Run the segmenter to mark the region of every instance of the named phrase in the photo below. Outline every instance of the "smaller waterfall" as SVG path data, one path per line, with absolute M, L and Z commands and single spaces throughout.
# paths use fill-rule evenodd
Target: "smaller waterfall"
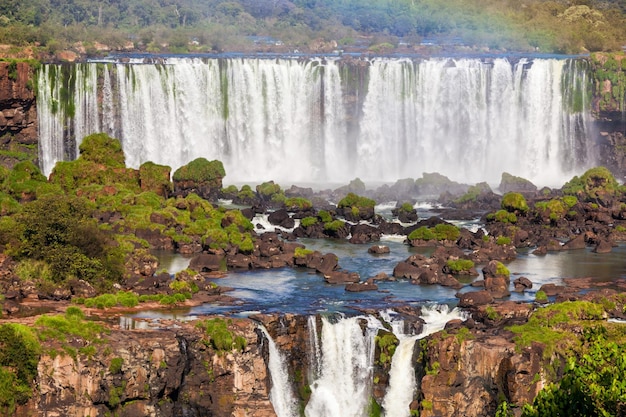
M 353 417 L 362 417 L 366 414 L 371 394 L 372 374 L 374 355 L 374 342 L 376 333 L 381 327 L 381 323 L 373 317 L 362 317 L 342 318 L 334 324 L 325 316 L 322 320 L 321 350 L 322 356 L 321 375 L 311 384 L 312 394 L 305 410 L 305 417 L 325 417 L 330 416 Z M 361 326 L 364 320 L 368 322 L 364 332 Z
M 289 380 L 288 368 L 284 357 L 267 331 L 263 326 L 259 326 L 268 343 L 269 349 L 269 362 L 268 366 L 272 384 L 270 395 L 270 399 L 276 413 L 277 417 L 298 417 L 298 411 L 297 401 L 293 393 L 291 384 Z
M 409 417 L 410 413 L 409 406 L 413 398 L 416 387 L 415 371 L 412 362 L 414 347 L 416 341 L 443 329 L 448 321 L 455 319 L 466 319 L 465 313 L 456 308 L 450 311 L 447 305 L 423 307 L 421 316 L 425 322 L 422 332 L 413 336 L 404 334 L 402 320 L 395 320 L 389 315 L 383 318 L 390 323 L 394 332 L 400 342 L 393 356 L 389 376 L 389 386 L 382 404 L 385 417 Z

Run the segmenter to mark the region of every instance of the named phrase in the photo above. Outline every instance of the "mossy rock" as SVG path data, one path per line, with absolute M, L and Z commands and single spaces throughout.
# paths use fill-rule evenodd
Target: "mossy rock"
M 529 211 L 529 207 L 525 198 L 522 194 L 514 192 L 510 192 L 505 194 L 502 198 L 501 205 L 502 209 L 512 213 L 519 213 L 523 214 Z
M 256 186 L 256 193 L 262 200 L 267 201 L 271 201 L 275 195 L 283 193 L 279 184 L 274 183 L 273 181 L 268 181 L 270 182 L 265 182 Z
M 125 168 L 125 158 L 122 146 L 119 140 L 111 137 L 104 133 L 97 133 L 85 137 L 79 146 L 80 156 L 82 159 L 113 168 Z
M 173 175 L 174 189 L 174 194 L 178 196 L 185 196 L 190 193 L 194 193 L 205 199 L 212 200 L 216 200 L 219 196 L 220 191 L 222 188 L 222 180 L 226 174 L 222 162 L 218 160 L 209 161 L 204 158 L 198 158 L 176 170 Z
M 22 161 L 15 165 L 7 174 L 3 184 L 3 189 L 19 201 L 28 201 L 35 198 L 38 188 L 47 183 L 46 177 L 40 172 L 39 168 L 30 161 Z
M 170 180 L 171 169 L 169 166 L 159 165 L 152 162 L 146 162 L 139 167 L 139 176 L 140 186 L 142 191 L 152 191 L 163 197 L 168 197 L 171 193 L 173 189 L 173 186 Z
M 515 192 L 533 192 L 537 191 L 537 187 L 533 183 L 528 180 L 521 177 L 515 176 L 505 172 L 502 174 L 501 181 L 499 187 L 500 191 L 504 193 Z
M 587 171 L 580 177 L 576 176 L 562 187 L 562 191 L 566 194 L 576 196 L 583 201 L 594 201 L 601 199 L 611 198 L 615 196 L 619 190 L 619 185 L 611 172 L 606 167 L 595 167 Z
M 137 193 L 140 193 L 139 178 L 139 171 L 128 168 L 120 167 L 111 167 L 80 158 L 74 161 L 69 161 L 57 162 L 50 175 L 50 183 L 58 185 L 67 192 L 74 192 L 79 188 L 94 185 L 100 185 L 109 187 L 115 186 L 119 189 L 127 189 Z

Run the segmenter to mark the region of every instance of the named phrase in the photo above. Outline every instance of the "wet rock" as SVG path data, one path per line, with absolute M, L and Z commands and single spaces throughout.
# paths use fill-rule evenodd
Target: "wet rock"
M 350 243 L 358 244 L 362 244 L 380 240 L 381 232 L 375 227 L 365 224 L 359 224 L 351 227 L 350 231 L 351 237 L 349 240 Z
M 352 283 L 347 285 L 346 284 L 345 290 L 349 292 L 355 292 L 374 291 L 378 290 L 378 286 L 372 282 L 367 281 L 367 282 Z
M 204 272 L 219 271 L 224 269 L 225 265 L 225 256 L 216 254 L 203 253 L 194 256 L 189 263 L 189 268 L 194 271 L 199 272 Z
M 485 290 L 475 291 L 459 294 L 459 307 L 464 308 L 476 307 L 493 303 L 494 298 L 490 292 Z
M 371 246 L 368 250 L 368 253 L 373 254 L 386 254 L 390 253 L 390 249 L 388 246 L 382 245 L 373 245 L 375 246 Z
M 324 275 L 325 281 L 330 284 L 341 284 L 354 283 L 358 283 L 360 280 L 359 274 L 355 272 L 337 271 L 332 271 Z
M 581 234 L 571 239 L 564 244 L 562 248 L 563 250 L 567 250 L 584 249 L 586 248 L 585 236 Z
M 531 289 L 533 284 L 532 283 L 528 278 L 522 276 L 514 280 L 513 284 L 516 292 L 523 292 L 528 289 Z

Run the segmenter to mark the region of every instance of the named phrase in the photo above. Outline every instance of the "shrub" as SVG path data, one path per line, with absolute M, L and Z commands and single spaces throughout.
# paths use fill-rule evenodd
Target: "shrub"
M 508 277 L 510 276 L 510 272 L 508 268 L 502 263 L 498 261 L 495 262 L 497 262 L 496 273 L 498 275 L 500 275 Z
M 513 192 L 505 193 L 502 198 L 501 205 L 502 209 L 506 210 L 510 212 L 518 212 L 523 214 L 527 212 L 529 208 L 525 198 L 522 194 Z
M 376 203 L 373 199 L 370 199 L 366 197 L 359 196 L 353 193 L 348 193 L 344 198 L 340 200 L 338 204 L 338 208 L 351 208 L 355 207 L 360 208 L 371 208 L 375 207 Z
M 407 236 L 408 240 L 432 240 L 436 239 L 436 236 L 433 230 L 425 226 L 423 226 L 414 230 Z
M 498 238 L 496 240 L 496 244 L 499 245 L 510 245 L 511 243 L 511 238 L 504 236 L 498 236 Z
M 124 360 L 120 357 L 116 357 L 112 359 L 111 358 L 111 362 L 109 366 L 109 372 L 112 374 L 117 374 L 121 373 Z
M 203 329 L 205 333 L 206 339 L 204 339 L 204 343 L 209 346 L 218 351 L 230 351 L 233 349 L 244 350 L 247 345 L 246 339 L 241 336 L 235 336 L 228 328 L 229 322 L 221 318 L 215 318 L 213 319 L 208 319 L 198 323 L 198 327 Z
M 444 223 L 441 223 L 432 228 L 429 228 L 425 226 L 422 226 L 414 230 L 407 236 L 408 240 L 435 240 L 439 241 L 444 240 L 456 241 L 460 236 L 460 232 L 459 228 L 453 225 Z
M 294 254 L 294 257 L 299 258 L 303 258 L 315 251 L 308 249 L 300 247 L 296 247 Z
M 310 200 L 304 198 L 298 197 L 285 198 L 284 204 L 286 209 L 292 211 L 303 210 L 307 210 L 312 208 L 312 204 Z
M 318 219 L 315 217 L 305 217 L 300 221 L 300 225 L 303 227 L 309 227 L 314 225 L 318 223 Z
M 268 181 L 270 182 L 265 182 L 261 184 L 256 187 L 257 194 L 261 197 L 265 199 L 271 198 L 275 194 L 281 193 L 282 191 L 280 185 L 276 184 L 272 181 Z
M 332 215 L 327 211 L 325 210 L 321 210 L 318 212 L 318 216 L 323 223 L 328 223 L 332 221 L 333 221 Z
M 84 137 L 79 147 L 80 153 L 80 157 L 84 160 L 114 168 L 125 168 L 125 158 L 122 146 L 119 140 L 110 137 L 104 133 L 97 133 Z
M 455 260 L 447 260 L 446 264 L 450 270 L 454 273 L 458 273 L 471 270 L 475 266 L 473 261 L 464 259 L 459 259 Z
M 41 347 L 31 328 L 20 324 L 8 323 L 0 326 L 0 407 L 9 415 L 13 414 L 16 405 L 25 404 L 31 396 L 35 379 L 37 375 L 37 369 Z
M 326 231 L 330 231 L 335 232 L 342 228 L 345 224 L 343 221 L 339 220 L 335 220 L 324 224 L 324 230 Z
M 222 162 L 218 160 L 209 161 L 204 158 L 198 158 L 194 160 L 176 170 L 173 175 L 173 180 L 178 181 L 212 182 L 216 180 L 220 181 L 226 174 Z

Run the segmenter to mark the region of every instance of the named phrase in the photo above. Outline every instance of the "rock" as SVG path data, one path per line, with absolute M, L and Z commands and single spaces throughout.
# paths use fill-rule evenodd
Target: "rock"
M 358 224 L 351 227 L 350 232 L 352 236 L 349 240 L 351 244 L 352 243 L 357 244 L 362 244 L 380 240 L 381 232 L 376 228 L 367 224 Z
M 368 282 L 360 282 L 358 283 L 353 283 L 346 285 L 345 290 L 349 292 L 355 292 L 374 291 L 378 290 L 378 286 L 376 284 Z
M 268 215 L 268 221 L 273 225 L 278 226 L 289 229 L 294 227 L 295 221 L 290 218 L 289 214 L 286 209 L 278 209 Z
M 208 272 L 224 270 L 225 268 L 225 256 L 223 255 L 203 253 L 195 255 L 190 261 L 189 264 L 189 269 L 198 272 Z
M 397 278 L 409 279 L 413 280 L 418 279 L 421 272 L 419 268 L 406 262 L 401 262 L 396 265 L 393 271 L 393 276 Z
M 520 177 L 514 176 L 508 173 L 504 172 L 502 175 L 500 184 L 498 189 L 503 193 L 513 192 L 528 193 L 534 193 L 537 191 L 537 187 L 530 181 Z
M 600 240 L 597 244 L 593 250 L 593 252 L 598 253 L 608 253 L 612 252 L 613 246 L 610 241 L 604 240 Z
M 458 306 L 462 308 L 468 308 L 480 306 L 489 304 L 493 303 L 494 299 L 491 293 L 485 290 L 475 291 L 460 294 Z
M 226 259 L 226 263 L 228 268 L 237 269 L 246 269 L 244 270 L 250 269 L 252 264 L 252 260 L 250 256 L 239 253 L 232 255 L 227 255 Z
M 358 283 L 360 280 L 359 274 L 355 272 L 336 271 L 332 271 L 324 275 L 324 278 L 328 284 L 341 284 L 354 283 Z
M 368 250 L 368 253 L 373 254 L 386 254 L 390 253 L 390 249 L 388 246 L 382 245 L 373 245 L 375 246 L 371 246 Z
M 522 292 L 528 289 L 531 289 L 533 284 L 532 283 L 528 278 L 522 276 L 514 280 L 513 284 L 516 292 Z
M 509 279 L 503 276 L 500 275 L 496 276 L 486 276 L 484 280 L 484 289 L 491 293 L 493 297 L 497 299 L 506 297 L 510 296 L 509 285 Z
M 562 248 L 564 250 L 585 249 L 586 247 L 585 236 L 582 234 L 571 239 L 564 244 Z

